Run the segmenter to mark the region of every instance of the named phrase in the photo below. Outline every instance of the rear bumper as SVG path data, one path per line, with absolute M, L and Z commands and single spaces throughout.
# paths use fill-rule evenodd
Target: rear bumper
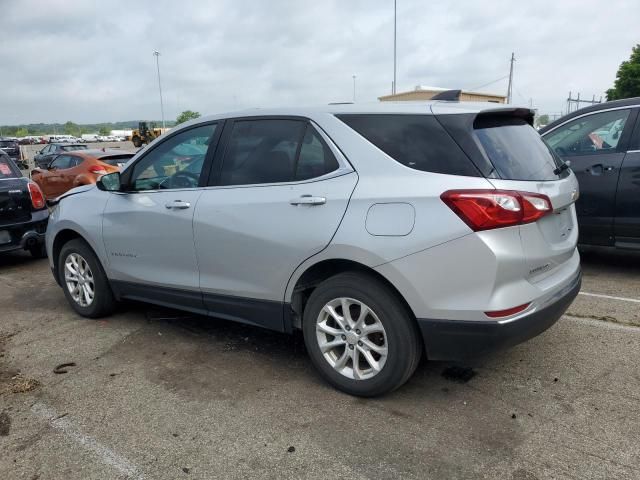
M 48 219 L 48 209 L 32 212 L 32 218 L 30 221 L 8 225 L 0 225 L 0 230 L 5 230 L 9 232 L 11 239 L 9 243 L 0 244 L 0 252 L 6 252 L 25 249 L 44 243 Z
M 432 360 L 462 360 L 479 356 L 497 350 L 516 345 L 540 334 L 550 327 L 562 316 L 579 292 L 581 285 L 581 273 L 579 273 L 545 305 L 529 314 L 510 321 L 475 321 L 418 319 L 418 324 L 422 333 L 428 357 Z

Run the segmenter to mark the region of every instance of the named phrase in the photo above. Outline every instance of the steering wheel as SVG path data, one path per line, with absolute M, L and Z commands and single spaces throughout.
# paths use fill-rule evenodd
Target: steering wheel
M 160 184 L 160 188 L 164 188 L 163 187 L 166 182 L 170 187 L 168 188 L 193 188 L 197 186 L 199 181 L 199 175 L 186 171 L 180 171 L 171 176 L 167 178 Z

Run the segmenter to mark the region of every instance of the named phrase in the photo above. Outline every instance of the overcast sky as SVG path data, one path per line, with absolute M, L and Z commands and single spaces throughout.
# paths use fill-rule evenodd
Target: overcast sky
M 74 121 L 78 123 L 161 118 L 154 51 L 158 49 L 166 118 L 174 120 L 179 112 L 190 108 L 203 114 L 263 106 L 303 105 L 352 100 L 352 75 L 356 75 L 357 102 L 370 102 L 390 92 L 393 75 L 393 0 L 276 0 L 142 1 L 0 0 L 0 124 Z M 471 90 L 508 75 L 510 54 L 515 51 L 514 102 L 528 104 L 530 99 L 543 112 L 560 112 L 570 89 L 585 97 L 600 96 L 612 85 L 619 62 L 628 58 L 634 45 L 639 42 L 640 1 L 634 0 L 457 1 L 398 0 L 398 92 L 412 89 L 418 84 Z M 479 89 L 490 92 L 506 93 L 506 79 Z

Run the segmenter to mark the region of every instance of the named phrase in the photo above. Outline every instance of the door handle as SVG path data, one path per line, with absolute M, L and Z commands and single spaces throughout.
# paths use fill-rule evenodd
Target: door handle
M 591 167 L 586 169 L 586 172 L 596 176 L 601 175 L 605 172 L 608 172 L 613 170 L 613 166 L 604 166 L 601 164 L 596 164 L 591 166 Z
M 186 202 L 179 200 L 173 200 L 175 201 L 167 202 L 164 206 L 168 209 L 187 209 L 192 205 L 188 202 Z
M 301 197 L 290 200 L 290 204 L 295 206 L 300 205 L 321 205 L 326 203 L 326 198 L 317 196 L 307 195 L 302 195 Z

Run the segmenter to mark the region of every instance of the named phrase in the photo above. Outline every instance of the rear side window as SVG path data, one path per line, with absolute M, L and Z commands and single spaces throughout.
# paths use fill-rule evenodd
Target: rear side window
M 428 172 L 454 175 L 473 176 L 480 176 L 479 172 L 465 154 L 444 129 L 433 115 L 358 114 L 336 116 L 342 121 L 396 161 L 408 167 Z
M 312 126 L 308 125 L 305 134 L 300 150 L 299 156 L 296 167 L 296 180 L 304 180 L 321 176 L 336 170 L 339 166 L 337 161 L 332 152 Z
M 22 176 L 20 172 L 13 163 L 7 155 L 0 153 L 0 179 L 17 178 Z
M 493 116 L 485 116 L 479 115 L 474 122 L 474 132 L 499 178 L 510 180 L 537 181 L 557 180 L 560 176 L 554 172 L 562 164 L 558 158 L 542 140 L 540 136 L 526 120 L 515 117 Z

